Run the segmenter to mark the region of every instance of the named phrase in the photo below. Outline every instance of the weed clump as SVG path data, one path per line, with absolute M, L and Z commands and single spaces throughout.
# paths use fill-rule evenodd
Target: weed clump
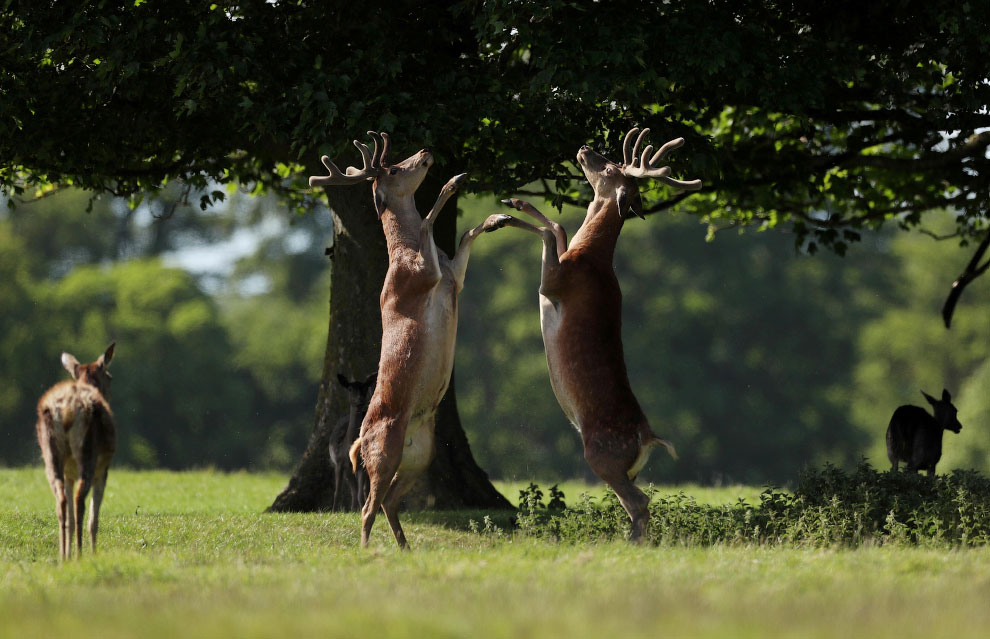
M 990 479 L 975 471 L 956 471 L 931 478 L 907 473 L 879 472 L 864 462 L 850 473 L 830 465 L 802 472 L 792 492 L 769 486 L 754 505 L 741 498 L 734 504 L 718 506 L 699 504 L 695 498 L 683 494 L 663 495 L 651 487 L 649 539 L 656 544 L 694 546 L 729 544 L 786 545 L 823 547 L 897 544 L 931 546 L 973 546 L 990 544 Z M 565 506 L 563 494 L 553 486 L 551 503 L 544 505 L 542 491 L 533 484 L 521 493 L 518 528 L 521 534 L 565 542 L 607 541 L 628 535 L 629 520 L 613 492 L 598 500 L 583 494 L 573 506 Z

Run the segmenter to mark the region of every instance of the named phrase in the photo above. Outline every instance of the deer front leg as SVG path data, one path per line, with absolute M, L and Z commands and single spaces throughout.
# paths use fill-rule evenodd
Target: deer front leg
M 567 249 L 567 239 L 566 232 L 562 226 L 548 218 L 532 205 L 526 201 L 513 198 L 508 198 L 500 201 L 505 204 L 529 215 L 542 224 L 551 231 L 556 241 L 555 247 L 556 251 L 556 255 L 558 259 Z
M 91 507 L 87 526 L 90 539 L 90 546 L 91 552 L 95 554 L 96 550 L 96 541 L 99 525 L 99 517 L 100 509 L 104 494 L 108 472 L 105 466 L 102 472 L 98 473 L 93 482 Z
M 454 176 L 442 188 L 434 205 L 421 223 L 420 232 L 420 254 L 422 262 L 427 269 L 435 273 L 438 280 L 441 277 L 436 245 L 433 236 L 433 227 L 439 212 L 451 197 L 457 192 L 459 185 L 466 177 L 466 173 Z
M 451 264 L 458 293 L 463 288 L 467 265 L 469 260 L 471 248 L 475 239 L 484 233 L 491 232 L 506 226 L 513 226 L 542 236 L 548 230 L 538 228 L 530 224 L 506 214 L 492 214 L 483 223 L 469 230 L 462 235 L 457 251 Z
M 540 294 L 552 300 L 556 300 L 561 287 L 560 280 L 560 258 L 566 250 L 566 234 L 562 226 L 553 222 L 544 216 L 534 207 L 527 202 L 513 198 L 501 200 L 504 204 L 524 212 L 549 225 L 544 227 L 537 227 L 518 220 L 512 225 L 542 236 L 544 243 L 542 262 Z

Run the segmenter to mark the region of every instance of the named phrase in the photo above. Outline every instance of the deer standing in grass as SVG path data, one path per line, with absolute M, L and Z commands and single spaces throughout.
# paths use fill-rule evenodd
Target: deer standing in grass
M 367 475 L 362 469 L 354 468 L 351 475 L 350 468 L 349 450 L 358 437 L 360 426 L 368 409 L 377 376 L 377 372 L 369 376 L 364 382 L 350 381 L 342 375 L 338 375 L 339 384 L 348 392 L 349 408 L 348 415 L 338 420 L 330 434 L 329 440 L 329 457 L 334 470 L 334 496 L 332 508 L 335 512 L 344 508 L 353 510 L 361 507 L 367 494 Z
M 662 446 L 676 459 L 674 445 L 654 434 L 631 389 L 624 360 L 621 336 L 621 291 L 613 269 L 613 255 L 621 228 L 630 211 L 642 218 L 642 208 L 636 178 L 651 178 L 680 189 L 695 190 L 702 188 L 699 180 L 685 182 L 669 178 L 670 168 L 653 166 L 661 158 L 684 143 L 683 137 L 666 143 L 654 154 L 650 145 L 638 156 L 639 145 L 650 130 L 633 128 L 623 142 L 624 164 L 616 164 L 583 145 L 576 157 L 595 193 L 584 222 L 568 246 L 565 230 L 527 202 L 515 198 L 502 201 L 542 223 L 540 228 L 516 219 L 503 223 L 542 235 L 544 242 L 540 294 L 541 324 L 552 388 L 563 411 L 582 436 L 585 458 L 594 472 L 614 490 L 631 520 L 631 540 L 640 541 L 647 530 L 649 498 L 634 483 L 653 446 Z
M 454 258 L 450 259 L 434 244 L 433 225 L 440 210 L 456 191 L 466 174 L 456 175 L 446 183 L 425 219 L 417 210 L 413 196 L 435 159 L 427 148 L 396 164 L 388 164 L 389 140 L 386 133 L 367 132 L 374 140 L 374 151 L 364 144 L 354 141 L 363 158 L 363 168 L 348 167 L 343 173 L 325 156 L 321 158 L 330 175 L 309 177 L 309 186 L 343 186 L 372 180 L 373 200 L 386 237 L 389 264 L 380 298 L 383 335 L 376 387 L 356 441 L 351 447 L 350 458 L 356 472 L 359 454 L 369 475 L 369 493 L 362 509 L 362 546 L 367 546 L 378 509 L 382 509 L 400 548 L 408 547 L 398 516 L 399 502 L 428 467 L 434 455 L 435 413 L 448 386 L 453 364 L 457 318 L 457 294 L 462 290 L 471 246 L 479 234 L 500 228 L 510 215 L 493 215 L 463 235 Z
M 886 434 L 887 452 L 893 471 L 898 471 L 900 461 L 906 462 L 906 471 L 916 473 L 920 470 L 926 470 L 929 477 L 934 475 L 936 465 L 940 460 L 942 453 L 942 440 L 945 429 L 958 434 L 962 427 L 957 417 L 957 409 L 951 402 L 951 395 L 945 388 L 940 400 L 920 391 L 933 408 L 933 415 L 928 414 L 923 408 L 912 405 L 904 405 L 897 408 L 891 417 Z
M 87 495 L 92 488 L 92 498 L 88 526 L 91 551 L 95 552 L 100 508 L 104 493 L 109 466 L 115 450 L 116 432 L 113 415 L 107 400 L 111 376 L 107 370 L 113 356 L 115 346 L 113 342 L 95 362 L 83 365 L 69 353 L 62 353 L 61 363 L 74 379 L 56 384 L 41 397 L 37 406 L 37 435 L 48 479 L 56 500 L 56 510 L 59 528 L 59 550 L 62 561 L 72 556 L 72 542 L 74 537 L 77 557 L 82 553 L 82 523 Z

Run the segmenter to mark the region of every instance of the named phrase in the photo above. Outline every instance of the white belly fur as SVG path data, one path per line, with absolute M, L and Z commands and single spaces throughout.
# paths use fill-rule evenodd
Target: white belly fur
M 573 397 L 560 377 L 561 367 L 569 365 L 558 355 L 557 342 L 557 335 L 562 321 L 562 308 L 541 294 L 540 299 L 540 311 L 541 325 L 551 384 L 553 391 L 565 415 L 576 429 L 581 433 L 581 426 L 577 416 L 576 403 Z
M 456 340 L 456 323 L 457 313 L 453 279 L 449 272 L 445 272 L 443 278 L 431 292 L 426 309 L 426 326 L 431 327 L 426 331 L 424 344 L 426 356 L 422 364 L 420 379 L 415 395 L 413 414 L 425 410 L 432 414 L 448 387 L 453 365 Z
M 430 328 L 426 330 L 424 344 L 426 356 L 422 362 L 413 399 L 412 414 L 406 427 L 402 457 L 398 471 L 424 472 L 434 457 L 434 434 L 436 409 L 448 387 L 453 364 L 456 340 L 456 325 L 457 313 L 454 281 L 450 269 L 443 263 L 443 278 L 430 293 L 426 307 L 425 322 Z
M 434 454 L 434 411 L 412 416 L 407 426 L 402 457 L 398 471 L 423 471 L 429 466 Z

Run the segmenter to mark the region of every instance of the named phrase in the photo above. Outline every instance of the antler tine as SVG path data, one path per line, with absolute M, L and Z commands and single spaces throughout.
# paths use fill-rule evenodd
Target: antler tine
M 385 132 L 381 132 L 381 136 L 383 140 L 383 147 L 381 155 L 379 160 L 382 167 L 387 166 L 388 160 L 388 156 L 390 149 L 390 142 L 389 135 Z
M 632 166 L 637 167 L 642 166 L 639 156 L 637 157 L 639 148 L 642 141 L 651 130 L 648 128 L 644 128 L 639 133 L 632 148 L 630 159 L 632 163 Z M 638 129 L 633 129 L 634 131 Z
M 379 153 L 383 145 L 382 139 L 378 133 L 373 131 L 367 131 L 367 133 L 373 140 L 374 144 L 374 148 L 372 156 L 371 167 L 378 168 L 381 166 Z
M 356 140 L 352 142 L 362 155 L 363 169 L 357 169 L 356 167 L 350 166 L 346 169 L 346 173 L 348 176 L 365 174 L 372 170 L 376 169 L 372 156 L 372 152 L 367 145 Z
M 382 169 L 387 166 L 387 157 L 390 146 L 388 134 L 383 132 L 368 131 L 368 134 L 375 140 L 375 149 L 372 161 L 375 168 Z
M 321 186 L 327 186 L 348 185 L 376 178 L 381 174 L 383 167 L 375 165 L 372 152 L 366 145 L 354 139 L 353 143 L 362 155 L 363 168 L 359 169 L 350 165 L 343 173 L 326 155 L 321 157 L 321 161 L 328 170 L 329 176 L 310 176 L 309 181 L 310 187 Z M 378 143 L 376 138 L 375 145 L 377 154 Z
M 651 159 L 649 163 L 651 165 L 663 157 L 671 151 L 682 146 L 685 142 L 684 138 L 681 137 L 667 142 L 663 145 Z
M 655 179 L 668 185 L 683 190 L 693 191 L 702 189 L 702 183 L 700 179 L 685 181 L 675 179 L 668 177 L 665 175 L 650 175 Z M 668 169 L 669 174 L 669 167 L 663 167 L 664 169 Z
M 702 185 L 701 180 L 682 181 L 668 177 L 671 171 L 669 166 L 655 167 L 654 164 L 672 150 L 681 147 L 685 142 L 683 138 L 677 138 L 664 144 L 650 157 L 653 150 L 652 145 L 646 147 L 640 158 L 636 158 L 631 165 L 627 162 L 623 169 L 623 173 L 630 177 L 649 177 L 676 188 L 684 190 L 699 190 Z M 638 137 L 632 149 L 633 155 L 637 152 L 639 144 L 649 129 L 644 129 Z M 628 144 L 633 131 L 626 138 Z
M 637 127 L 630 130 L 626 135 L 623 142 L 623 165 L 631 165 L 631 149 L 632 139 L 635 134 L 639 132 L 639 128 Z

